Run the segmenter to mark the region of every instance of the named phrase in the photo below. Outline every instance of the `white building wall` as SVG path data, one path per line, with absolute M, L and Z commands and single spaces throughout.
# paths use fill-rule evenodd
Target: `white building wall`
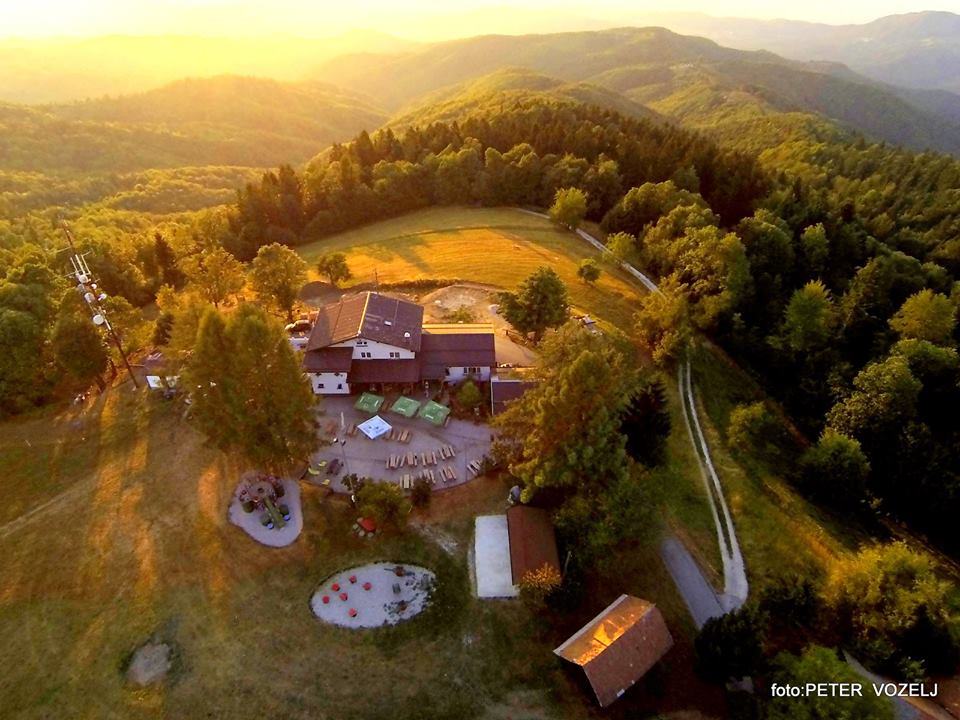
M 335 344 L 331 347 L 354 347 L 353 360 L 370 359 L 415 359 L 415 351 L 360 338 L 356 338 Z
M 469 373 L 467 367 L 451 367 L 447 368 L 446 381 L 453 383 L 457 383 L 467 378 L 471 378 L 477 381 L 489 381 L 491 374 L 491 369 L 488 365 L 487 367 L 471 368 Z
M 312 388 L 314 393 L 319 395 L 346 394 L 350 394 L 350 387 L 346 373 L 338 372 L 328 372 L 326 373 L 310 373 L 309 375 Z

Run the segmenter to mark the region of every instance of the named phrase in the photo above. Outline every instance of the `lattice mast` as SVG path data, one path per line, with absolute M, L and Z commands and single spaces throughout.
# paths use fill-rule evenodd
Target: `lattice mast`
M 72 268 L 71 276 L 77 283 L 76 289 L 83 297 L 92 315 L 92 322 L 105 330 L 116 346 L 131 380 L 136 388 L 140 387 L 123 347 L 121 341 L 102 303 L 108 296 L 99 289 L 86 262 L 85 257 L 76 250 L 74 239 L 66 221 L 61 221 L 60 225 L 66 237 L 70 252 L 70 261 Z

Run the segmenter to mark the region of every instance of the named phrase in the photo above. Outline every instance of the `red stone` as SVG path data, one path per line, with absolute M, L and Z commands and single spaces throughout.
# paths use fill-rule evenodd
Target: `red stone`
M 369 591 L 370 590 L 372 586 L 370 582 L 364 582 L 362 586 L 365 591 Z
M 334 592 L 338 592 L 340 590 L 340 586 L 339 583 L 333 583 L 331 587 Z
M 329 604 L 330 598 L 328 595 L 324 595 L 323 597 L 322 595 L 322 600 L 323 604 Z
M 357 580 L 357 578 L 354 574 L 349 577 L 349 581 L 351 584 L 355 584 Z
M 339 597 L 342 601 L 346 601 L 348 598 L 348 594 L 345 592 L 341 592 L 339 596 Z
M 350 617 L 356 617 L 357 615 L 357 610 L 354 608 L 350 608 L 349 613 Z

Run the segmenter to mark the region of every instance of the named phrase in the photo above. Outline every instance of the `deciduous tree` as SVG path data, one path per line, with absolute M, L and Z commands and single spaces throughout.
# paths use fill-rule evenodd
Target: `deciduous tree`
M 924 289 L 908 298 L 889 321 L 890 327 L 898 333 L 901 338 L 925 340 L 932 343 L 944 345 L 953 343 L 952 335 L 956 325 L 956 309 L 950 299 L 929 289 Z
M 181 261 L 182 269 L 188 280 L 202 298 L 211 303 L 217 308 L 232 295 L 239 293 L 244 288 L 245 280 L 243 264 L 219 245 L 191 256 L 186 257 Z
M 842 434 L 832 428 L 826 428 L 816 444 L 807 449 L 801 457 L 799 475 L 802 488 L 817 500 L 842 508 L 852 507 L 866 499 L 867 481 L 870 470 L 869 462 L 858 441 Z
M 260 248 L 251 265 L 251 283 L 260 301 L 274 307 L 285 314 L 288 321 L 292 319 L 293 310 L 300 292 L 306 280 L 307 265 L 295 251 L 278 243 L 273 243 Z
M 835 696 L 821 696 L 816 693 L 803 694 L 798 697 L 779 697 L 775 695 L 766 705 L 765 717 L 769 720 L 882 720 L 893 720 L 894 715 L 891 701 L 866 689 L 861 695 L 845 697 Z M 813 644 L 799 656 L 784 653 L 775 658 L 772 681 L 780 686 L 802 686 L 806 683 L 830 683 L 863 684 L 863 678 L 839 656 L 838 651 Z
M 592 258 L 588 258 L 581 261 L 577 270 L 577 275 L 580 280 L 587 284 L 591 285 L 597 281 L 601 274 L 601 269 L 597 262 Z
M 348 280 L 353 276 L 348 266 L 345 253 L 328 253 L 321 256 L 317 263 L 317 270 L 322 276 L 326 277 L 333 286 L 338 286 L 340 282 Z
M 824 588 L 824 597 L 838 630 L 862 660 L 880 671 L 897 672 L 904 660 L 921 661 L 928 672 L 953 671 L 957 660 L 956 640 L 952 633 L 950 598 L 954 588 L 950 583 L 939 578 L 937 564 L 931 556 L 912 549 L 902 542 L 866 547 L 856 555 L 837 561 L 832 568 Z
M 576 230 L 583 221 L 587 211 L 587 194 L 578 188 L 562 188 L 556 192 L 553 204 L 548 212 L 553 223 Z
M 522 282 L 516 293 L 504 292 L 499 294 L 500 313 L 515 329 L 524 334 L 533 333 L 535 342 L 539 342 L 547 329 L 558 327 L 567 320 L 567 309 L 568 303 L 566 286 L 554 270 L 547 267 L 541 267 Z

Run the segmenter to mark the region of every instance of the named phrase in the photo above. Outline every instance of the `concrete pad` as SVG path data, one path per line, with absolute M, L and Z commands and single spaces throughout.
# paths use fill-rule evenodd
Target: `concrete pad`
M 387 562 L 378 562 L 343 570 L 327 578 L 311 598 L 311 608 L 316 616 L 326 622 L 347 628 L 369 628 L 391 625 L 411 618 L 420 613 L 428 604 L 435 579 L 435 574 L 424 568 L 413 565 L 402 565 L 404 573 L 401 577 L 394 572 L 399 563 Z M 399 592 L 394 592 L 394 585 L 399 586 Z M 346 594 L 346 599 L 341 599 L 341 593 Z M 369 590 L 363 587 L 369 582 Z M 351 617 L 351 609 L 357 612 Z
M 303 519 L 300 496 L 300 488 L 298 483 L 289 479 L 282 479 L 284 490 L 284 495 L 279 502 L 288 506 L 291 518 L 282 529 L 268 529 L 261 524 L 260 519 L 262 513 L 257 511 L 249 513 L 244 511 L 239 499 L 240 485 L 236 488 L 229 507 L 228 514 L 230 522 L 241 528 L 249 535 L 260 543 L 273 547 L 282 547 L 292 544 L 297 538 L 303 529 Z
M 481 460 L 490 453 L 493 431 L 488 424 L 451 418 L 445 427 L 437 427 L 421 418 L 410 419 L 397 415 L 391 415 L 390 424 L 396 430 L 409 430 L 411 437 L 409 443 L 401 443 L 397 440 L 388 441 L 385 437 L 371 440 L 359 432 L 353 437 L 337 432 L 342 444 L 323 445 L 311 456 L 312 462 L 340 460 L 344 467 L 336 477 L 323 472 L 313 482 L 329 480 L 329 488 L 338 493 L 349 492 L 341 481 L 346 475 L 354 473 L 362 477 L 399 484 L 404 473 L 418 474 L 424 466 L 388 469 L 385 462 L 392 455 L 438 451 L 442 446 L 452 445 L 457 453 L 455 457 L 442 460 L 430 467 L 435 471 L 450 466 L 458 476 L 455 481 L 443 482 L 438 479 L 433 489 L 437 491 L 469 482 L 474 477 L 468 468 L 469 463 Z M 322 399 L 323 423 L 334 419 L 339 429 L 339 420 L 342 412 L 347 427 L 368 418 L 353 407 L 357 396 L 327 396 Z
M 477 597 L 482 598 L 508 598 L 517 597 L 519 590 L 512 582 L 509 536 L 506 515 L 478 516 L 475 520 L 475 556 L 477 583 Z

